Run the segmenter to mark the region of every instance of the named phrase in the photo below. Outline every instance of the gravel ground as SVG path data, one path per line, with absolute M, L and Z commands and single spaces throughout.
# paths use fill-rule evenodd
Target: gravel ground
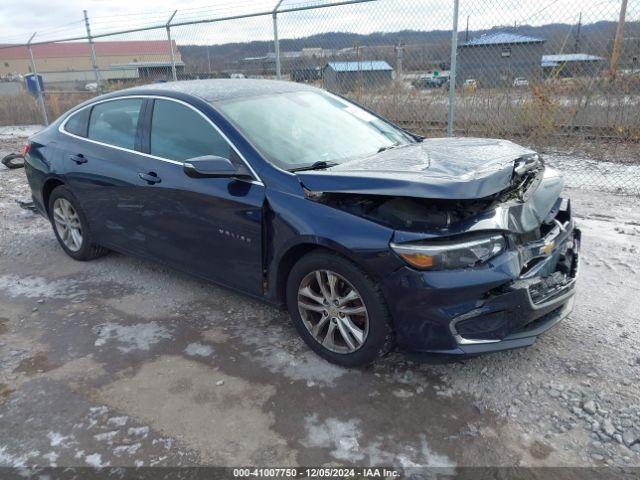
M 144 261 L 113 254 L 89 263 L 74 262 L 59 249 L 48 222 L 14 203 L 29 196 L 23 170 L 9 171 L 0 166 L 0 461 L 0 466 L 211 465 L 380 464 L 402 466 L 591 466 L 603 465 L 640 466 L 640 198 L 579 189 L 567 189 L 583 234 L 582 267 L 574 313 L 528 348 L 454 362 L 413 363 L 397 352 L 367 370 L 346 370 L 331 366 L 310 353 L 289 324 L 286 314 L 256 301 Z M 0 133 L 0 155 L 16 149 L 21 139 Z

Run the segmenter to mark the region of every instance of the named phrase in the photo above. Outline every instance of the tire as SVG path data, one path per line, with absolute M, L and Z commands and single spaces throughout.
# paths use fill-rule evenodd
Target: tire
M 4 165 L 9 169 L 16 169 L 24 167 L 24 158 L 21 154 L 11 153 L 13 154 L 6 155 L 0 162 Z
M 390 351 L 395 343 L 390 313 L 380 290 L 376 284 L 365 272 L 354 263 L 335 253 L 324 251 L 315 251 L 304 256 L 292 267 L 287 280 L 286 297 L 288 310 L 297 331 L 310 348 L 320 356 L 330 362 L 345 367 L 360 367 L 370 364 Z M 342 302 L 352 295 L 352 289 L 358 297 L 342 305 Z M 321 281 L 326 284 L 324 290 L 319 286 Z M 332 333 L 329 332 L 330 324 L 334 325 Z M 323 306 L 332 305 L 323 311 Z M 331 288 L 331 277 L 335 288 Z M 366 312 L 361 313 L 363 306 Z
M 68 187 L 62 185 L 55 188 L 50 194 L 48 207 L 49 217 L 55 235 L 60 245 L 67 254 L 75 260 L 84 261 L 95 259 L 108 253 L 108 250 L 98 245 L 95 241 L 95 239 L 91 232 L 87 218 L 79 202 Z M 77 223 L 74 219 L 73 225 L 77 225 L 81 240 L 77 248 L 69 245 L 70 241 L 63 239 L 64 234 L 63 229 L 55 218 L 60 218 L 55 211 L 66 205 L 70 205 L 70 211 L 74 212 L 77 219 Z

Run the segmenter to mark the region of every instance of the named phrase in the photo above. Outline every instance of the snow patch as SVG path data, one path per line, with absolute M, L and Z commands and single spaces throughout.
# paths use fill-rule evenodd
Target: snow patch
M 169 331 L 163 326 L 155 322 L 135 324 L 127 326 L 113 323 L 108 323 L 97 326 L 93 330 L 99 335 L 94 344 L 96 347 L 103 346 L 112 339 L 121 344 L 116 348 L 125 354 L 136 350 L 142 350 L 147 351 L 155 344 L 162 340 L 171 338 Z
M 330 455 L 336 459 L 352 463 L 361 462 L 366 459 L 367 463 L 373 465 L 391 465 L 406 468 L 431 466 L 444 467 L 455 467 L 455 463 L 446 456 L 435 453 L 429 448 L 425 434 L 421 434 L 416 442 L 398 442 L 383 436 L 378 436 L 365 442 L 360 426 L 360 420 L 354 419 L 343 421 L 336 418 L 329 418 L 321 422 L 316 414 L 305 417 L 306 439 L 302 442 L 304 446 L 330 449 Z M 393 446 L 388 450 L 383 449 L 383 441 Z
M 109 462 L 102 463 L 102 457 L 100 454 L 94 453 L 95 454 L 87 455 L 85 458 L 85 462 L 89 465 L 95 468 L 101 468 L 109 465 Z
M 173 439 L 171 438 L 162 438 L 158 439 L 154 439 L 152 442 L 152 446 L 153 444 L 154 446 L 159 444 L 165 448 L 166 450 L 170 450 L 172 447 L 173 443 Z
M 90 415 L 94 416 L 97 415 L 101 415 L 105 414 L 109 411 L 108 407 L 104 406 L 100 406 L 98 407 L 93 407 L 89 408 Z
M 38 450 L 33 450 L 23 454 L 19 455 L 14 455 L 8 452 L 7 446 L 2 446 L 0 449 L 0 467 L 25 468 L 29 459 L 37 457 L 41 454 Z
M 205 357 L 210 356 L 213 352 L 213 347 L 199 343 L 192 343 L 187 346 L 185 350 L 185 354 L 192 356 L 196 356 Z
M 330 455 L 337 459 L 351 462 L 355 462 L 363 460 L 365 456 L 361 450 L 359 441 L 362 436 L 362 432 L 359 427 L 360 421 L 356 419 L 344 421 L 334 418 L 329 418 L 320 424 L 317 414 L 314 414 L 305 418 L 305 425 L 307 432 L 307 439 L 301 443 L 308 447 L 313 447 L 332 448 Z
M 55 447 L 60 446 L 64 448 L 68 447 L 66 441 L 73 437 L 63 435 L 58 432 L 48 432 L 47 436 L 50 442 L 50 446 Z
M 32 135 L 38 132 L 45 127 L 41 125 L 15 125 L 13 126 L 0 126 L 0 138 L 16 138 L 27 137 Z
M 119 416 L 117 417 L 112 417 L 107 420 L 107 424 L 111 425 L 118 427 L 121 427 L 125 425 L 128 420 L 128 416 Z
M 4 447 L 0 447 L 0 466 L 18 468 L 24 467 L 28 459 L 29 458 L 25 455 L 16 456 L 11 454 L 7 451 L 7 447 L 2 446 Z
M 124 445 L 118 446 L 114 448 L 113 453 L 117 456 L 121 456 L 124 454 L 131 456 L 135 454 L 141 447 L 141 443 L 134 443 L 136 444 L 128 445 Z
M 85 290 L 78 290 L 76 282 L 69 280 L 48 280 L 44 278 L 31 276 L 25 277 L 21 277 L 11 274 L 0 275 L 0 289 L 7 293 L 10 297 L 16 297 L 21 296 L 31 298 L 45 297 L 52 298 L 73 298 L 87 294 Z
M 148 426 L 144 426 L 142 427 L 130 427 L 127 432 L 129 436 L 135 436 L 143 438 L 143 439 L 147 437 L 149 433 L 149 428 Z
M 120 432 L 116 431 L 108 431 L 110 432 L 106 432 L 94 435 L 94 439 L 97 441 L 101 442 L 105 442 L 112 445 L 114 437 Z
M 336 380 L 346 374 L 352 374 L 357 371 L 351 371 L 326 362 L 302 345 L 302 340 L 296 339 L 302 349 L 292 351 L 290 343 L 291 332 L 280 324 L 258 320 L 254 322 L 239 323 L 232 326 L 235 336 L 243 343 L 252 349 L 244 353 L 272 373 L 284 375 L 291 380 L 308 382 L 310 381 L 323 386 L 332 386 Z
M 51 467 L 55 467 L 57 466 L 56 462 L 59 457 L 57 453 L 52 451 L 44 455 L 43 456 L 44 459 L 49 461 L 49 463 Z

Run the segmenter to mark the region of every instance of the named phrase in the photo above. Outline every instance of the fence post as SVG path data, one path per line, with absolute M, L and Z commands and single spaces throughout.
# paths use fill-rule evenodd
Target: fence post
M 98 94 L 102 93 L 101 84 L 101 79 L 97 63 L 97 59 L 96 55 L 95 46 L 91 34 L 89 21 L 88 17 L 87 10 L 83 10 L 88 42 L 89 42 L 92 61 L 92 65 L 97 85 L 96 90 Z
M 277 15 L 277 11 L 279 7 L 283 0 L 279 0 L 274 9 L 272 14 L 273 20 L 274 43 L 275 63 L 275 69 L 276 79 L 281 80 L 281 64 L 279 42 L 278 34 Z
M 455 115 L 455 100 L 456 78 L 457 43 L 458 37 L 458 20 L 459 0 L 454 0 L 452 33 L 451 48 L 450 74 L 449 79 L 449 88 L 448 111 L 447 134 L 449 136 L 453 136 Z
M 172 76 L 173 81 L 177 81 L 177 74 L 174 55 L 173 46 L 170 29 L 170 24 L 173 19 L 177 13 L 177 10 L 175 10 L 167 22 L 166 27 L 168 43 L 170 59 L 171 64 Z
M 28 41 L 27 45 L 30 57 L 31 66 L 33 77 L 35 80 L 38 99 L 43 121 L 45 125 L 49 125 L 43 94 L 39 80 L 35 61 L 31 45 L 31 43 L 37 32 L 34 32 Z

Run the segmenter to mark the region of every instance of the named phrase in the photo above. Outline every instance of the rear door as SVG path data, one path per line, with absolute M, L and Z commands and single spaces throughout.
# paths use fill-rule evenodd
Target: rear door
M 262 293 L 262 209 L 265 195 L 264 186 L 257 178 L 249 181 L 232 178 L 192 178 L 183 173 L 184 160 L 205 155 L 217 155 L 238 163 L 245 161 L 218 128 L 205 116 L 192 106 L 176 100 L 156 98 L 150 106 L 143 129 L 146 133 L 143 149 L 153 156 L 153 168 L 144 173 L 155 175 L 154 182 L 143 182 L 136 203 L 145 204 L 140 228 L 148 241 L 148 253 L 180 268 L 256 295 Z
M 140 97 L 115 99 L 97 103 L 71 116 L 62 126 L 62 132 L 66 133 L 65 154 L 65 174 L 67 182 L 87 213 L 92 230 L 103 245 L 138 254 L 144 254 L 146 249 L 146 239 L 140 235 L 138 226 L 143 216 L 144 205 L 140 200 L 137 190 L 144 184 L 138 173 L 148 172 L 150 159 L 136 151 L 140 143 L 139 128 L 148 100 Z

